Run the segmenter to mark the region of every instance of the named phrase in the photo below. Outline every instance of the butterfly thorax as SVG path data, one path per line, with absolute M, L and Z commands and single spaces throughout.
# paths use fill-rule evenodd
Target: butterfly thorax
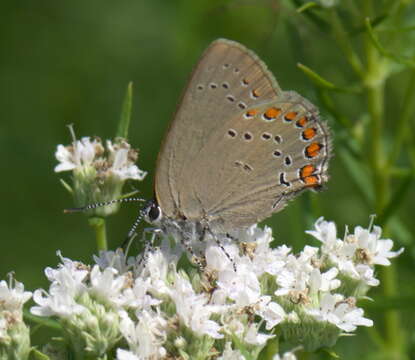
M 183 214 L 182 216 L 170 217 L 163 213 L 156 200 L 150 200 L 143 210 L 145 214 L 146 221 L 157 228 L 161 230 L 164 234 L 172 236 L 177 242 L 183 243 L 191 243 L 203 241 L 206 234 L 210 232 L 208 221 L 203 219 L 199 220 L 195 220 L 187 219 Z

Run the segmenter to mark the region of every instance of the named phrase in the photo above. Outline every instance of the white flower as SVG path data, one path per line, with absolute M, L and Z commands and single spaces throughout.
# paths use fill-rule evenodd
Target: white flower
M 35 306 L 30 309 L 32 313 L 39 316 L 51 316 L 56 315 L 65 318 L 78 314 L 84 311 L 84 307 L 76 302 L 74 299 L 87 290 L 87 288 L 84 282 L 88 274 L 88 270 L 79 263 L 63 257 L 58 251 L 58 255 L 63 263 L 58 265 L 58 269 L 48 268 L 45 269 L 45 274 L 51 283 L 49 293 L 41 289 L 35 290 L 33 296 L 33 300 L 40 306 Z
M 221 307 L 207 304 L 208 302 L 208 298 L 207 294 L 196 294 L 188 280 L 177 274 L 171 291 L 170 296 L 176 306 L 176 311 L 184 325 L 192 330 L 199 335 L 208 335 L 213 338 L 221 338 L 224 336 L 219 333 L 220 325 L 214 321 L 210 319 L 211 315 L 220 311 Z
M 117 360 L 141 360 L 140 358 L 133 353 L 129 351 L 120 348 L 118 349 L 117 350 Z
M 165 328 L 167 324 L 166 320 L 159 314 L 153 311 L 144 310 L 141 312 L 137 312 L 138 323 L 134 323 L 125 311 L 120 314 L 122 319 L 120 325 L 120 329 L 129 346 L 131 352 L 139 359 L 145 359 L 149 358 L 160 359 L 166 355 L 166 351 L 162 346 L 166 339 Z M 121 354 L 117 353 L 118 359 L 134 359 L 131 354 L 122 351 Z
M 138 260 L 133 257 L 128 258 L 121 248 L 119 248 L 115 251 L 100 251 L 99 256 L 93 255 L 94 260 L 97 265 L 103 270 L 108 267 L 111 267 L 117 270 L 121 274 L 122 274 L 130 270 L 133 266 L 133 264 Z
M 328 222 L 321 218 L 316 221 L 314 231 L 307 231 L 307 233 L 315 237 L 323 243 L 321 249 L 322 255 L 329 259 L 329 263 L 335 265 L 341 273 L 355 280 L 358 280 L 369 286 L 376 286 L 380 283 L 374 276 L 373 265 L 390 265 L 389 259 L 399 255 L 403 252 L 403 248 L 395 252 L 391 250 L 393 246 L 392 240 L 388 239 L 384 240 L 380 239 L 381 233 L 380 227 L 374 226 L 372 231 L 363 228 L 359 226 L 355 227 L 354 233 L 346 236 L 344 240 L 336 239 L 336 225 L 332 222 Z
M 325 273 L 321 273 L 319 269 L 316 268 L 311 271 L 310 276 L 309 283 L 310 293 L 316 293 L 320 291 L 325 292 L 331 291 L 338 288 L 341 284 L 340 280 L 336 279 L 336 277 L 338 274 L 338 268 L 332 268 Z
M 227 342 L 225 345 L 225 348 L 221 356 L 216 359 L 219 360 L 245 360 L 245 358 L 241 353 L 239 350 L 233 350 L 231 344 L 231 342 Z
M 275 295 L 279 296 L 288 295 L 291 293 L 307 293 L 311 274 L 314 269 L 312 262 L 318 251 L 318 248 L 306 246 L 302 252 L 300 253 L 298 257 L 294 255 L 288 255 L 286 259 L 286 263 L 283 269 L 276 275 L 276 282 L 280 287 L 275 291 Z
M 269 335 L 261 333 L 258 332 L 258 325 L 253 323 L 248 325 L 248 329 L 244 338 L 244 340 L 247 344 L 254 345 L 261 345 L 259 346 L 265 345 L 268 340 L 276 336 L 274 335 Z
M 284 309 L 278 304 L 276 302 L 272 302 L 270 296 L 263 296 L 255 307 L 256 314 L 260 316 L 265 320 L 266 324 L 266 329 L 269 330 L 276 326 L 284 320 L 286 316 Z
M 327 248 L 328 252 L 331 250 L 335 250 L 337 246 L 337 232 L 335 223 L 331 222 L 325 221 L 323 217 L 320 217 L 315 223 L 315 230 L 306 231 L 306 233 L 311 235 L 323 243 L 323 246 Z
M 227 297 L 233 300 L 237 306 L 241 307 L 250 305 L 257 302 L 259 300 L 261 293 L 260 283 L 249 260 L 247 259 L 240 259 L 240 262 L 235 259 L 236 273 L 232 266 L 223 271 L 219 272 L 218 276 L 217 285 L 218 289 L 222 290 L 226 293 Z
M 122 180 L 130 179 L 139 180 L 143 180 L 147 173 L 139 169 L 134 163 L 137 158 L 137 152 L 131 148 L 130 144 L 123 140 L 118 139 L 114 144 L 109 140 L 106 141 L 107 153 L 107 157 L 103 156 L 105 151 L 99 138 L 95 138 L 91 141 L 90 137 L 84 137 L 80 140 L 76 140 L 69 146 L 58 145 L 55 156 L 59 163 L 55 168 L 55 172 L 67 171 L 76 169 L 80 170 L 85 167 L 92 167 L 101 172 L 107 172 L 116 176 Z
M 329 294 L 325 294 L 321 300 L 319 309 L 309 309 L 305 311 L 309 314 L 313 316 L 316 320 L 330 323 L 347 332 L 351 332 L 356 330 L 357 326 L 373 326 L 373 321 L 363 317 L 363 310 L 354 306 L 351 301 L 344 300 L 342 296 L 338 294 L 333 295 Z
M 130 307 L 138 309 L 150 309 L 150 307 L 160 304 L 162 301 L 154 298 L 148 294 L 150 287 L 151 289 L 150 279 L 148 278 L 144 279 L 139 277 L 135 279 L 133 287 L 125 289 L 123 293 L 123 306 Z
M 55 172 L 59 172 L 64 171 L 71 170 L 85 166 L 91 166 L 96 154 L 102 152 L 102 147 L 100 139 L 94 139 L 91 141 L 89 137 L 84 137 L 80 140 L 75 141 L 72 145 L 66 147 L 62 145 L 58 145 L 57 150 L 55 154 L 56 159 L 60 162 L 55 168 Z
M 381 235 L 381 228 L 377 226 L 374 226 L 372 232 L 359 226 L 354 229 L 354 234 L 347 235 L 346 241 L 352 244 L 355 244 L 357 252 L 357 256 L 360 257 L 359 261 L 372 265 L 379 265 L 388 266 L 391 264 L 388 258 L 395 258 L 403 252 L 403 248 L 395 252 L 391 250 L 393 246 L 393 241 L 389 239 L 380 239 Z
M 297 358 L 293 352 L 291 351 L 289 352 L 285 352 L 282 357 L 278 354 L 273 357 L 273 360 L 297 360 Z
M 167 276 L 169 267 L 169 263 L 162 251 L 158 250 L 149 253 L 147 259 L 146 263 L 144 268 L 139 275 L 141 277 L 145 279 L 147 278 L 150 279 L 150 288 L 152 293 L 156 295 L 165 295 L 170 293 L 170 289 L 168 285 Z
M 35 306 L 31 307 L 31 313 L 38 316 L 58 316 L 63 318 L 67 318 L 77 314 L 81 313 L 85 310 L 84 306 L 78 304 L 74 299 L 72 295 L 67 292 L 64 288 L 59 288 L 51 288 L 50 295 L 41 289 L 35 290 L 33 297 L 34 302 L 40 306 Z
M 128 179 L 141 180 L 145 177 L 146 173 L 138 168 L 135 164 L 138 157 L 138 151 L 134 150 L 126 141 L 121 138 L 117 138 L 114 143 L 108 140 L 106 144 L 107 150 L 103 147 L 100 139 L 95 137 L 92 141 L 89 137 L 84 137 L 80 140 L 76 140 L 73 129 L 70 129 L 74 140 L 69 146 L 58 145 L 55 155 L 59 163 L 55 168 L 55 172 L 67 171 L 72 170 L 72 187 L 64 182 L 64 186 L 73 194 L 75 200 L 76 206 L 83 207 L 88 204 L 103 203 L 107 204 L 104 206 L 96 206 L 88 209 L 90 215 L 95 215 L 101 217 L 105 217 L 116 212 L 119 208 L 119 202 L 112 200 L 120 200 L 124 183 Z
M 51 288 L 60 288 L 64 289 L 64 291 L 72 296 L 75 296 L 86 290 L 85 284 L 83 282 L 86 277 L 88 273 L 87 267 L 83 266 L 81 263 L 73 261 L 67 258 L 63 258 L 59 250 L 57 254 L 63 263 L 58 265 L 58 269 L 55 269 L 48 267 L 45 270 L 45 274 L 51 283 Z
M 121 294 L 126 281 L 126 277 L 124 275 L 118 276 L 118 271 L 115 269 L 110 267 L 106 268 L 101 272 L 101 271 L 98 265 L 95 265 L 90 273 L 90 282 L 89 293 L 99 298 L 103 301 L 110 303 L 114 305 L 121 305 L 123 301 Z
M 240 241 L 253 242 L 255 243 L 255 249 L 252 260 L 252 266 L 255 273 L 260 276 L 265 272 L 275 276 L 282 268 L 285 264 L 285 259 L 291 249 L 285 246 L 281 246 L 276 249 L 273 249 L 269 246 L 273 239 L 272 234 L 272 229 L 268 227 L 262 229 L 256 224 L 246 230 L 245 240 L 239 238 Z
M 121 179 L 124 180 L 128 179 L 143 180 L 147 173 L 147 172 L 140 170 L 134 163 L 136 155 L 132 156 L 132 150 L 130 144 L 124 141 L 114 144 L 108 139 L 106 143 L 109 154 L 109 160 L 112 165 L 108 170 L 115 174 Z
M 10 312 L 21 312 L 24 304 L 32 297 L 32 293 L 24 290 L 24 284 L 12 279 L 11 282 L 14 284 L 9 286 L 6 281 L 2 280 L 0 283 L 0 311 L 6 310 Z
M 359 264 L 355 267 L 357 274 L 358 272 L 358 276 L 357 278 L 367 285 L 370 286 L 378 286 L 380 283 L 380 281 L 374 277 L 374 269 L 367 265 L 363 264 Z

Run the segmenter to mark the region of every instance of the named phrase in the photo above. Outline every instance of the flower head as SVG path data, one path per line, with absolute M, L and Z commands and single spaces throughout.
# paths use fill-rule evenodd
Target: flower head
M 84 137 L 79 140 L 76 140 L 71 127 L 73 138 L 72 144 L 67 146 L 58 145 L 55 156 L 59 163 L 55 168 L 55 172 L 69 171 L 73 171 L 73 184 L 72 188 L 66 185 L 74 195 L 77 206 L 83 206 L 87 204 L 109 201 L 120 198 L 122 188 L 125 181 L 129 179 L 136 180 L 143 180 L 146 174 L 135 165 L 138 157 L 138 151 L 131 148 L 130 144 L 125 140 L 117 137 L 114 141 L 106 140 L 106 147 L 104 147 L 100 138 L 96 138 Z M 110 214 L 117 210 L 119 205 L 115 203 L 103 208 L 99 208 L 89 211 L 101 216 L 105 216 Z
M 5 359 L 27 359 L 30 351 L 30 340 L 29 329 L 23 321 L 23 306 L 31 297 L 33 293 L 25 291 L 22 283 L 16 281 L 10 276 L 9 285 L 5 280 L 0 281 L 0 356 Z

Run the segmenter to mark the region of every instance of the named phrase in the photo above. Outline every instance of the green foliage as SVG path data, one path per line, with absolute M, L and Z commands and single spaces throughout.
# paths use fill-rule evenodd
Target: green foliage
M 329 189 L 313 198 L 320 206 L 310 207 L 305 196 L 266 222 L 277 230 L 278 242 L 296 241 L 296 235 L 306 229 L 305 220 L 322 215 L 339 223 L 364 223 L 370 214 L 377 214 L 375 222 L 385 226 L 388 236 L 406 246 L 406 252 L 396 268 L 382 271 L 381 286 L 373 297 L 381 300 L 379 307 L 367 305 L 369 316 L 375 319 L 375 328 L 338 343 L 332 353 L 345 359 L 362 358 L 408 359 L 415 346 L 412 334 L 415 326 L 412 314 L 415 309 L 413 279 L 415 225 L 414 221 L 415 125 L 415 3 L 409 0 L 341 0 L 329 8 L 326 1 L 279 0 L 231 1 L 158 0 L 117 2 L 105 0 L 59 2 L 48 0 L 44 2 L 1 2 L 0 11 L 3 15 L 1 24 L 0 91 L 3 113 L 0 131 L 0 151 L 4 155 L 2 175 L 3 205 L 1 212 L 3 239 L 0 266 L 2 277 L 11 270 L 31 289 L 46 284 L 41 275 L 45 267 L 56 263 L 55 252 L 60 248 L 64 255 L 88 261 L 95 250 L 95 241 L 82 216 L 63 216 L 61 209 L 71 206 L 71 197 L 63 191 L 53 171 L 55 163 L 53 153 L 58 143 L 68 144 L 71 140 L 65 125 L 73 122 L 78 136 L 98 135 L 104 138 L 113 138 L 125 86 L 129 83 L 123 105 L 117 136 L 129 137 L 130 142 L 141 150 L 138 166 L 153 174 L 160 143 L 187 77 L 201 50 L 215 38 L 225 37 L 240 41 L 257 52 L 277 77 L 283 89 L 293 89 L 303 94 L 319 106 L 334 135 L 334 157 L 331 161 Z M 137 211 L 127 204 L 120 215 L 110 220 L 108 239 L 110 249 L 120 244 Z M 151 176 L 142 185 L 140 196 L 150 198 L 153 194 Z M 45 334 L 39 329 L 34 338 L 41 342 Z M 131 116 L 132 103 L 138 111 Z M 32 358 L 43 358 L 33 352 Z M 131 79 L 136 86 L 133 93 Z

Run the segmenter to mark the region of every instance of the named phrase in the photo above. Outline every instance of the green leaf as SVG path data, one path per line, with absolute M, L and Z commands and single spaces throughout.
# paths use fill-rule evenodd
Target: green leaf
M 415 300 L 415 296 L 410 294 L 411 295 L 386 296 L 385 295 L 376 297 L 376 301 L 369 299 L 360 299 L 358 303 L 359 307 L 361 306 L 365 309 L 373 311 L 380 312 L 391 310 L 406 310 L 414 308 Z
M 366 18 L 365 21 L 366 29 L 369 36 L 373 44 L 380 54 L 389 59 L 397 63 L 402 64 L 408 66 L 412 68 L 415 68 L 415 61 L 409 58 L 397 55 L 393 52 L 385 49 L 381 44 L 374 32 L 369 18 Z
M 45 318 L 34 315 L 30 313 L 27 309 L 23 309 L 23 314 L 25 322 L 30 322 L 56 330 L 62 330 L 62 328 L 60 324 L 56 321 L 50 318 Z
M 382 14 L 380 15 L 375 17 L 371 22 L 371 26 L 374 28 L 379 25 L 383 22 L 388 18 L 389 14 Z M 365 31 L 366 30 L 366 26 L 365 22 L 354 29 L 349 32 L 349 33 L 351 36 L 355 36 Z
M 326 354 L 332 358 L 335 359 L 340 359 L 340 357 L 333 349 L 329 348 L 323 348 L 318 351 L 319 352 Z
M 314 11 L 304 11 L 304 10 L 300 13 L 302 14 L 318 27 L 322 32 L 326 32 L 330 30 L 330 27 L 328 23 L 324 18 L 320 16 Z M 294 3 L 297 7 L 297 11 L 302 8 L 304 4 L 303 5 L 302 0 L 293 0 Z M 310 7 L 311 6 L 308 6 L 308 10 L 309 10 L 315 7 L 314 6 Z
M 400 207 L 408 192 L 411 188 L 411 184 L 414 178 L 414 173 L 410 172 L 412 173 L 407 174 L 401 182 L 395 191 L 381 215 L 378 217 L 377 221 L 381 226 L 385 226 L 385 225 L 390 218 Z
M 266 345 L 259 355 L 259 360 L 264 360 L 271 359 L 276 355 L 279 353 L 279 341 L 278 337 L 276 337 L 269 340 L 268 341 Z
M 311 1 L 304 4 L 298 8 L 297 9 L 296 11 L 299 13 L 305 12 L 307 10 L 314 7 L 319 7 L 319 5 L 315 2 Z
M 124 99 L 121 112 L 121 115 L 116 135 L 117 137 L 121 137 L 125 139 L 129 138 L 128 137 L 128 134 L 131 116 L 132 110 L 132 102 L 133 88 L 133 84 L 134 83 L 130 82 L 127 87 L 126 93 Z
M 32 348 L 30 354 L 30 360 L 50 360 L 50 357 L 36 349 L 37 348 Z
M 415 237 L 412 233 L 410 229 L 397 217 L 392 217 L 389 221 L 389 229 L 392 234 L 394 234 L 394 238 L 396 238 L 396 241 L 403 245 L 408 246 L 412 245 L 414 242 Z
M 358 87 L 340 87 L 327 80 L 305 65 L 299 63 L 298 62 L 297 67 L 304 72 L 304 74 L 308 76 L 314 83 L 316 85 L 321 88 L 328 89 L 333 91 L 351 93 L 360 93 L 361 89 Z
M 71 194 L 73 194 L 73 190 L 71 186 L 62 179 L 60 179 L 60 181 L 64 188 Z
M 369 179 L 370 179 L 370 174 L 367 168 L 363 166 L 361 162 L 352 155 L 348 149 L 342 147 L 338 149 L 338 153 L 344 164 L 353 181 L 356 185 L 367 204 L 373 203 L 374 197 L 373 189 Z

